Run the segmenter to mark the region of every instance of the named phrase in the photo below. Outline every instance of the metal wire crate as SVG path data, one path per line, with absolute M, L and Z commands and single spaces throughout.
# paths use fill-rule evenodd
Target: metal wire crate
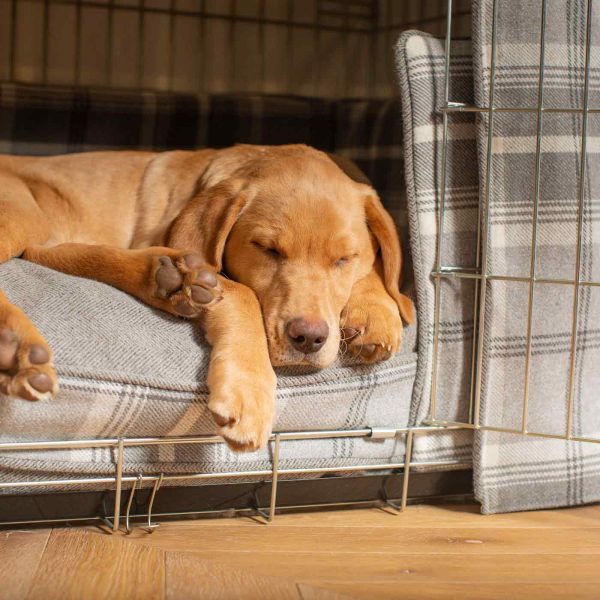
M 498 0 L 493 0 L 491 83 L 488 106 L 480 107 L 454 102 L 449 94 L 450 53 L 452 33 L 464 34 L 469 15 L 466 1 L 448 0 L 440 13 L 440 1 L 430 14 L 423 10 L 393 12 L 408 3 L 318 0 L 311 18 L 297 18 L 293 2 L 280 3 L 288 7 L 279 17 L 269 16 L 266 0 L 256 3 L 256 13 L 240 14 L 241 0 L 231 0 L 227 10 L 216 11 L 204 0 L 191 8 L 184 2 L 171 1 L 151 6 L 149 0 L 130 1 L 122 0 L 37 0 L 43 34 L 39 59 L 28 72 L 20 63 L 20 43 L 17 36 L 20 9 L 16 0 L 4 1 L 9 10 L 11 26 L 2 74 L 4 80 L 51 84 L 60 83 L 185 91 L 247 91 L 301 93 L 341 98 L 352 94 L 370 97 L 384 96 L 390 92 L 391 55 L 388 48 L 395 33 L 408 27 L 428 28 L 439 33 L 442 24 L 446 26 L 445 87 L 443 107 L 442 173 L 438 217 L 438 239 L 435 284 L 432 397 L 429 418 L 420 426 L 385 429 L 279 432 L 271 436 L 272 469 L 262 471 L 175 475 L 140 475 L 125 473 L 123 457 L 129 446 L 223 443 L 218 436 L 0 443 L 3 452 L 101 447 L 114 448 L 117 457 L 114 476 L 1 483 L 0 488 L 21 487 L 75 486 L 83 484 L 115 485 L 114 511 L 104 518 L 113 530 L 131 530 L 131 509 L 136 492 L 145 484 L 153 486 L 145 515 L 147 529 L 152 531 L 154 497 L 165 482 L 256 477 L 271 482 L 270 504 L 256 509 L 269 522 L 276 514 L 278 482 L 281 476 L 402 469 L 403 475 L 402 497 L 385 501 L 401 511 L 408 505 L 411 468 L 460 468 L 466 466 L 448 462 L 416 463 L 412 458 L 414 436 L 436 435 L 449 429 L 492 431 L 565 440 L 600 443 L 600 439 L 573 434 L 574 374 L 577 345 L 577 314 L 580 290 L 585 286 L 600 286 L 600 282 L 580 280 L 580 268 L 586 160 L 581 161 L 579 177 L 576 269 L 572 279 L 552 279 L 537 277 L 536 260 L 543 126 L 545 113 L 575 113 L 582 116 L 581 155 L 586 155 L 588 114 L 600 111 L 589 107 L 591 16 L 592 0 L 588 0 L 588 16 L 585 34 L 585 77 L 584 106 L 580 109 L 544 107 L 544 67 L 547 0 L 542 0 L 542 13 L 537 106 L 510 109 L 496 106 L 494 96 Z M 535 189 L 529 277 L 512 277 L 491 272 L 488 267 L 492 145 L 495 114 L 506 112 L 530 113 L 537 117 L 535 164 Z M 496 281 L 518 281 L 528 285 L 525 375 L 526 386 L 521 405 L 521 428 L 503 428 L 481 423 L 483 347 L 485 335 L 486 283 Z M 567 423 L 563 434 L 529 430 L 528 417 L 535 284 L 569 285 L 573 291 L 573 306 Z M 480 206 L 476 269 L 442 263 L 446 190 L 446 174 L 449 121 L 455 113 L 484 113 L 488 120 L 486 179 L 484 185 L 485 200 Z M 437 412 L 442 281 L 454 278 L 474 280 L 476 287 L 468 420 L 450 421 L 440 418 Z M 281 441 L 326 438 L 389 438 L 403 435 L 407 443 L 404 462 L 327 468 L 281 469 L 278 462 Z M 285 40 L 285 65 L 294 64 L 293 40 L 296 35 L 311 36 L 320 55 L 327 39 L 343 48 L 342 59 L 347 62 L 353 48 L 362 48 L 374 69 L 372 73 L 348 72 L 329 87 L 322 85 L 326 71 L 336 67 L 313 65 L 302 80 L 292 81 L 289 68 L 273 76 L 267 50 L 269 31 Z M 219 23 L 227 40 L 238 39 L 240 27 L 255 35 L 258 61 L 249 70 L 240 66 L 235 50 L 219 64 L 226 66 L 224 78 L 213 78 L 203 57 L 189 67 L 195 74 L 194 78 L 179 77 L 176 46 L 177 30 L 186 19 L 192 23 L 204 50 L 208 45 L 207 23 Z M 75 61 L 61 76 L 49 52 L 53 10 L 75 10 L 75 27 L 71 34 Z M 95 70 L 85 69 L 85 14 L 93 9 L 105 15 L 103 54 Z M 114 58 L 118 45 L 116 30 L 126 15 L 136 27 L 130 69 L 118 73 Z M 151 67 L 146 45 L 154 17 L 160 22 L 169 50 L 161 67 Z M 130 486 L 125 515 L 121 509 L 126 486 Z M 403 15 L 396 22 L 393 15 Z M 458 31 L 454 19 L 460 20 Z
M 427 423 L 439 426 L 453 425 L 471 429 L 583 442 L 600 443 L 598 438 L 573 434 L 573 415 L 575 392 L 575 367 L 578 333 L 578 312 L 581 287 L 598 287 L 599 281 L 582 281 L 581 268 L 588 136 L 588 115 L 599 111 L 589 107 L 593 0 L 588 0 L 584 36 L 584 50 L 585 54 L 583 104 L 581 108 L 548 107 L 544 105 L 544 83 L 548 0 L 542 0 L 539 51 L 539 73 L 537 89 L 537 105 L 530 107 L 498 107 L 495 103 L 498 13 L 499 0 L 492 0 L 492 15 L 490 85 L 488 103 L 484 108 L 451 101 L 449 94 L 450 53 L 452 32 L 452 0 L 448 0 L 447 9 L 448 18 L 445 43 L 445 85 L 444 104 L 440 109 L 443 119 L 442 168 L 438 228 L 437 262 L 434 274 L 435 286 L 433 373 L 430 414 Z M 536 115 L 535 179 L 529 272 L 527 277 L 511 276 L 490 272 L 488 259 L 491 193 L 492 187 L 492 162 L 495 114 L 502 113 L 527 113 Z M 574 276 L 570 279 L 544 278 L 537 275 L 537 261 L 541 165 L 544 115 L 549 113 L 582 115 L 580 159 L 578 182 L 577 230 Z M 481 424 L 482 372 L 484 339 L 486 334 L 486 310 L 487 282 L 506 281 L 527 283 L 528 289 L 524 392 L 522 404 L 520 428 L 507 428 Z M 445 222 L 446 178 L 449 118 L 454 114 L 466 112 L 486 115 L 488 119 L 486 161 L 483 201 L 479 207 L 479 226 L 477 238 L 477 261 L 475 269 L 466 269 L 459 266 L 442 264 L 443 234 Z M 550 284 L 570 286 L 573 290 L 572 322 L 570 339 L 569 384 L 565 433 L 557 434 L 530 430 L 528 426 L 535 294 L 535 284 Z M 474 319 L 474 329 L 469 409 L 469 420 L 462 422 L 437 419 L 437 402 L 442 281 L 449 278 L 474 280 L 476 285 Z
M 300 94 L 317 97 L 389 97 L 394 91 L 392 45 L 400 30 L 417 27 L 441 35 L 445 22 L 445 6 L 436 0 L 0 0 L 0 80 L 51 85 L 92 85 L 97 87 L 207 93 L 231 92 Z M 456 0 L 455 19 L 463 35 L 468 35 L 470 12 L 468 0 Z

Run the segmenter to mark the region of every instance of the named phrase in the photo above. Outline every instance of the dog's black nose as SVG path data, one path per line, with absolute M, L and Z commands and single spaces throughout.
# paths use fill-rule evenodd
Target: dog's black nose
M 297 317 L 288 322 L 287 327 L 287 335 L 292 345 L 298 350 L 304 353 L 314 353 L 320 350 L 327 340 L 329 332 L 329 328 L 326 322 L 321 319 L 309 319 L 301 317 Z

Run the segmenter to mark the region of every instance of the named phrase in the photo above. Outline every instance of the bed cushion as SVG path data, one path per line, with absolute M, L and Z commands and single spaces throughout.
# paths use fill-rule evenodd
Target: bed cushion
M 0 266 L 0 286 L 15 303 L 23 307 L 53 346 L 62 390 L 54 401 L 34 404 L 0 398 L 0 438 L 29 440 L 198 434 L 215 432 L 212 419 L 206 410 L 206 369 L 209 352 L 200 333 L 190 324 L 159 313 L 108 286 L 63 275 L 17 260 Z M 384 202 L 403 227 L 400 146 L 401 133 L 398 101 L 347 102 L 283 96 L 231 95 L 196 97 L 191 95 L 1 84 L 0 89 L 0 151 L 23 154 L 49 154 L 115 148 L 154 150 L 229 145 L 235 142 L 258 143 L 302 142 L 349 155 L 366 168 Z M 416 326 L 408 328 L 401 353 L 388 362 L 372 367 L 339 366 L 314 374 L 280 370 L 276 428 L 282 430 L 348 428 L 367 426 L 401 427 L 407 424 L 417 358 L 415 352 Z M 270 468 L 269 452 L 238 456 L 219 446 L 166 446 L 126 450 L 126 468 L 131 472 L 217 471 Z M 287 442 L 282 446 L 282 466 L 340 465 L 403 459 L 404 444 L 401 436 L 395 441 L 342 440 Z M 110 449 L 63 452 L 5 454 L 0 457 L 0 480 L 113 472 L 115 458 Z M 411 290 L 412 271 L 405 268 L 405 286 Z
M 130 296 L 101 283 L 69 276 L 16 258 L 0 266 L 1 287 L 11 301 L 23 308 L 52 346 L 61 388 L 56 399 L 34 403 L 0 397 L 0 441 L 44 440 L 213 434 L 216 428 L 206 407 L 207 393 L 205 382 L 210 349 L 194 325 L 150 308 Z M 401 352 L 388 361 L 372 367 L 339 364 L 317 373 L 302 372 L 300 368 L 280 369 L 278 375 L 276 431 L 400 426 L 407 425 L 416 364 L 414 326 L 407 328 Z M 249 454 L 234 454 L 221 444 L 206 446 L 167 446 L 127 449 L 124 469 L 129 473 L 213 472 L 271 468 L 269 449 Z M 282 442 L 281 468 L 359 464 L 402 459 L 404 446 L 401 437 L 394 440 L 331 440 Z M 65 451 L 0 453 L 0 481 L 61 475 L 112 473 L 115 459 L 112 449 L 86 449 Z
M 402 104 L 402 120 L 408 217 L 420 327 L 418 336 L 419 358 L 411 415 L 412 423 L 419 424 L 429 416 L 431 398 L 434 321 L 434 281 L 431 275 L 436 266 L 440 196 L 443 129 L 439 108 L 444 102 L 444 44 L 442 40 L 417 31 L 407 31 L 400 36 L 396 49 L 396 56 Z M 475 265 L 478 194 L 476 132 L 472 114 L 453 117 L 448 129 L 447 177 L 442 264 L 467 267 Z M 470 357 L 473 338 L 473 281 L 443 280 L 441 294 L 437 406 L 436 415 L 437 419 L 464 420 L 468 419 Z M 469 460 L 472 452 L 470 431 L 450 431 L 436 436 L 417 437 L 415 441 L 415 456 L 420 460 L 436 460 L 442 458 Z M 451 57 L 450 88 L 453 100 L 470 103 L 473 98 L 471 47 L 468 41 L 453 41 Z

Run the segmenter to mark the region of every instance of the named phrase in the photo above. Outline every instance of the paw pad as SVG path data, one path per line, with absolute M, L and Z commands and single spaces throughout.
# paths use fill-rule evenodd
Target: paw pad
M 161 298 L 170 300 L 177 314 L 186 317 L 195 317 L 212 302 L 220 300 L 221 295 L 216 274 L 211 269 L 206 267 L 200 255 L 189 253 L 178 257 L 161 256 L 158 260 L 158 267 L 155 274 L 156 295 Z
M 10 396 L 15 396 L 34 401 L 55 393 L 57 387 L 56 376 L 50 364 L 50 351 L 42 345 L 20 337 L 12 329 L 4 328 L 0 330 L 0 393 Z

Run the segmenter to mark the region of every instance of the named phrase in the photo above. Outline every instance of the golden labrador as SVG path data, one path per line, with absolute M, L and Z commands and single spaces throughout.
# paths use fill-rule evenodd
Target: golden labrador
M 301 144 L 275 147 L 241 145 L 222 150 L 177 151 L 161 153 L 131 152 L 86 153 L 44 158 L 0 156 L 0 262 L 18 256 L 66 273 L 102 281 L 131 294 L 154 307 L 182 317 L 198 319 L 212 348 L 208 378 L 209 406 L 224 437 L 233 449 L 253 450 L 262 446 L 270 435 L 273 419 L 276 378 L 271 365 L 307 364 L 321 369 L 335 361 L 341 342 L 366 363 L 386 359 L 398 350 L 402 335 L 402 320 L 413 322 L 413 303 L 399 291 L 401 252 L 395 225 L 370 185 L 361 182 L 351 166 L 337 164 L 326 154 Z M 57 386 L 50 347 L 25 314 L 0 292 L 0 393 L 35 400 L 55 394 Z

